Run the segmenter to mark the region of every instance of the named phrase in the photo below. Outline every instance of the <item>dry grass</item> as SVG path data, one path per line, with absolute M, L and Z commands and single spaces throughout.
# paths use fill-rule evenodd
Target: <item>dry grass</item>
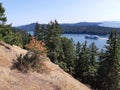
M 43 73 L 39 74 L 41 73 L 34 72 L 22 73 L 20 71 L 16 70 L 11 70 L 10 68 L 12 64 L 12 60 L 16 58 L 20 53 L 24 54 L 28 52 L 27 51 L 20 48 L 16 46 L 12 46 L 6 45 L 10 48 L 6 48 L 4 45 L 0 45 L 0 90 L 91 90 L 83 84 L 74 79 L 73 77 L 66 73 L 60 68 L 56 65 L 51 62 L 50 62 L 49 58 L 46 57 L 44 61 L 42 62 L 43 68 L 42 66 Z

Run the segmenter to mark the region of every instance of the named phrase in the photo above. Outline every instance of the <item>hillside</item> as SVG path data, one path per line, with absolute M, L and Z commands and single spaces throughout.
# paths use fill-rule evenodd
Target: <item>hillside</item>
M 30 72 L 26 73 L 22 73 L 16 69 L 12 70 L 11 71 L 12 63 L 13 59 L 15 59 L 21 54 L 25 55 L 27 52 L 27 51 L 20 48 L 16 46 L 11 46 L 5 43 L 0 41 L 0 78 L 0 90 L 91 90 L 88 87 L 74 79 L 74 78 L 65 72 L 58 66 L 54 64 L 45 56 L 43 56 L 45 60 L 42 63 L 42 64 L 44 68 L 43 73 Z
M 114 22 L 93 22 L 95 23 L 91 22 L 82 22 L 78 23 L 73 23 L 69 24 L 71 23 L 67 24 L 68 23 L 64 24 L 60 24 L 60 25 L 64 31 L 64 33 L 79 34 L 92 34 L 103 35 L 110 34 L 111 31 L 115 30 L 119 32 L 120 34 L 120 26 L 119 28 L 120 23 Z M 17 28 L 27 31 L 27 32 L 34 31 L 36 23 L 35 25 L 35 23 L 31 23 L 31 24 L 19 26 Z M 45 26 L 48 24 L 44 24 Z

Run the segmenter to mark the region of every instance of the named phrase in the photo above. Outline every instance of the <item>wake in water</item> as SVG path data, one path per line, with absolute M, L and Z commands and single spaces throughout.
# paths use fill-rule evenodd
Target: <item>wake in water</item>
M 98 38 L 104 40 L 108 40 L 108 38 Z

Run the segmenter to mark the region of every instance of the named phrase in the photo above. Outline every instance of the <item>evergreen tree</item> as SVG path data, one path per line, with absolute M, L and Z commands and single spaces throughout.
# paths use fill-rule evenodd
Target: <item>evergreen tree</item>
M 19 28 L 12 28 L 14 27 L 11 28 L 12 32 L 16 35 L 15 37 L 21 40 L 15 40 L 18 42 L 19 41 L 22 45 L 24 49 L 25 47 L 25 45 L 29 43 L 31 35 L 27 32 L 23 30 L 17 29 Z
M 45 39 L 45 31 L 46 29 L 44 24 L 42 24 L 41 27 L 41 39 L 44 43 Z
M 42 28 L 41 28 L 39 23 L 37 21 L 34 32 L 34 36 L 36 40 L 42 40 L 43 42 L 43 38 L 44 36 Z M 43 27 L 43 26 L 42 25 L 42 27 Z
M 56 20 L 55 22 L 51 22 L 47 25 L 47 29 L 45 31 L 45 43 L 47 47 L 48 51 L 48 57 L 53 61 L 51 62 L 58 63 L 59 61 L 59 57 L 62 56 L 63 52 L 61 40 L 60 35 L 61 37 L 62 31 L 62 30 L 60 26 L 57 22 Z
M 6 34 L 5 29 L 9 29 L 9 27 L 5 25 L 5 24 L 7 20 L 7 18 L 5 16 L 5 10 L 2 5 L 2 3 L 0 3 L 0 40 L 3 40 L 3 35 L 4 37 L 7 33 Z
M 81 45 L 79 41 L 76 45 L 76 59 L 79 59 L 79 55 L 81 51 Z
M 80 70 L 79 72 L 80 69 L 79 64 L 80 66 L 80 61 L 79 63 L 81 52 L 81 46 L 79 41 L 76 45 L 76 54 L 75 67 L 75 72 L 74 77 L 78 79 L 79 79 L 79 78 Z
M 65 64 L 67 68 L 67 72 L 71 74 L 72 76 L 74 74 L 75 62 L 75 51 L 74 44 L 72 40 L 65 38 L 67 37 L 62 37 L 61 39 L 62 43 L 62 47 L 64 54 L 64 58 L 60 61 L 63 61 Z
M 85 83 L 87 83 L 88 69 L 88 58 L 89 54 L 87 46 L 87 42 L 85 41 L 86 42 L 82 45 L 81 52 L 79 54 L 79 59 L 76 60 L 76 64 L 75 69 L 76 69 L 75 72 L 76 70 L 75 74 L 75 78 L 76 78 L 82 82 Z
M 87 78 L 88 76 L 87 84 L 89 84 L 93 89 L 95 87 L 96 81 L 96 76 L 98 64 L 97 65 L 98 55 L 98 51 L 96 50 L 98 50 L 94 43 L 92 43 L 89 48 L 89 54 L 88 58 L 89 56 L 88 61 L 88 74 Z
M 7 20 L 7 18 L 5 16 L 5 9 L 3 8 L 1 2 L 0 4 L 0 40 L 1 40 L 9 44 L 14 44 L 22 47 L 22 38 L 20 34 L 21 33 L 16 32 L 18 33 L 14 33 L 11 29 L 11 25 L 7 25 L 5 24 Z
M 7 18 L 5 16 L 5 10 L 2 5 L 2 3 L 0 3 L 0 26 L 4 25 L 7 20 Z
M 115 31 L 111 33 L 109 37 L 109 40 L 107 42 L 108 45 L 106 46 L 106 50 L 103 55 L 103 52 L 102 55 L 100 58 L 101 59 L 100 66 L 98 70 L 98 74 L 97 78 L 98 82 L 97 84 L 98 84 L 97 86 L 99 90 L 118 90 L 118 86 L 119 80 L 120 76 L 119 78 L 120 66 L 120 55 L 119 57 L 120 51 L 120 47 L 119 43 L 120 43 L 118 36 L 118 35 Z
M 44 34 L 44 38 L 46 38 L 44 40 L 48 50 L 48 56 L 51 60 L 53 62 L 57 64 L 67 72 L 71 74 L 71 76 L 74 72 L 73 73 L 74 69 L 75 51 L 74 46 L 74 45 L 72 41 L 64 37 L 61 37 L 61 35 L 63 32 L 62 28 L 60 26 L 56 20 L 54 22 L 50 22 L 47 26 Z

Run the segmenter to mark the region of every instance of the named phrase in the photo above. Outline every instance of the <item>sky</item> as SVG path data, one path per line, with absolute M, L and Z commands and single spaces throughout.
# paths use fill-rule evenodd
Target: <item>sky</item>
M 42 23 L 40 24 L 49 23 L 52 19 L 52 21 L 56 19 L 59 23 L 69 23 L 86 22 L 93 22 L 110 21 L 120 21 L 120 0 L 0 0 L 0 4 L 1 2 L 6 11 L 5 14 L 7 18 L 7 23 L 10 24 L 12 23 L 13 26 L 16 26 L 28 24 L 36 22 Z

